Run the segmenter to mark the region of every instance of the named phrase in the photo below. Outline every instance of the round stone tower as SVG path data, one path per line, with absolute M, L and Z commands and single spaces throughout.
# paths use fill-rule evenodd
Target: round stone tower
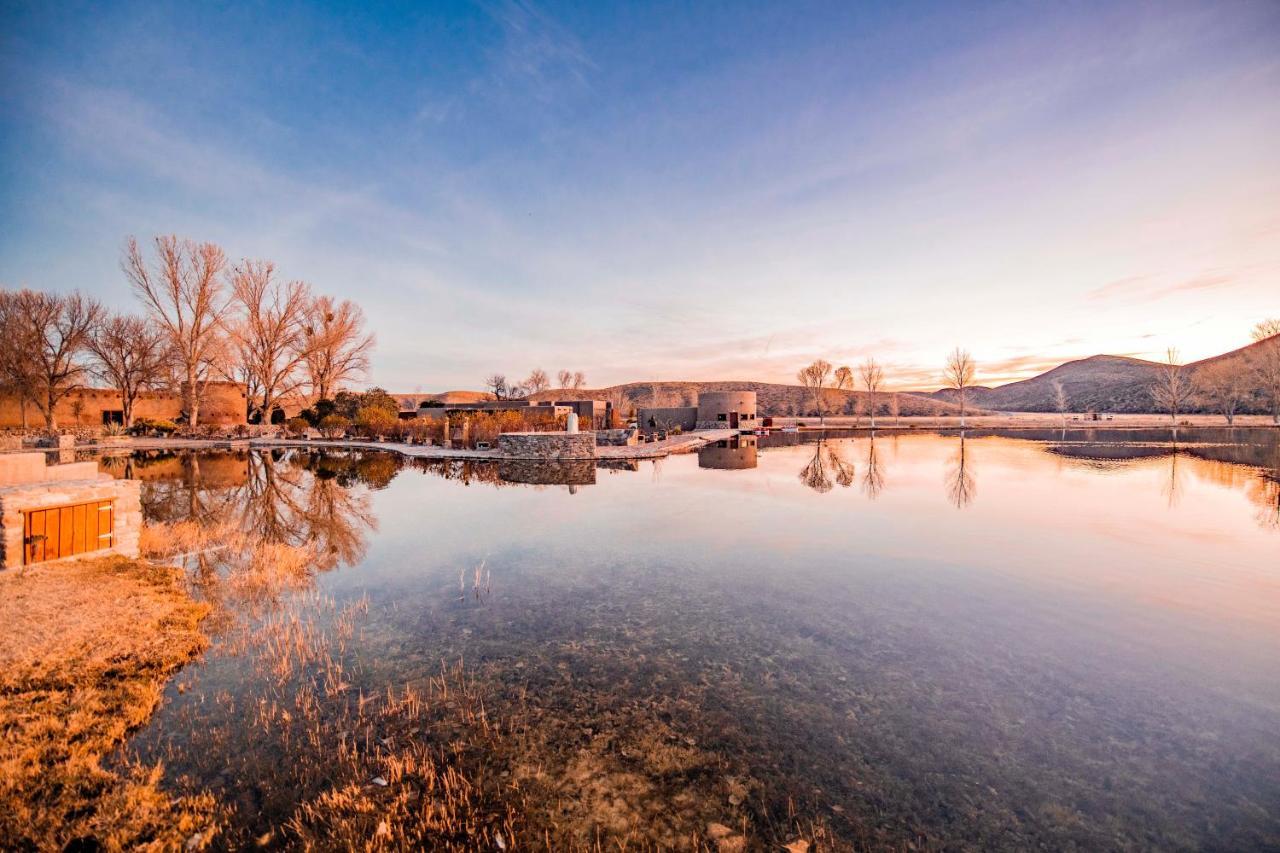
M 726 391 L 706 392 L 699 395 L 697 419 L 697 429 L 725 429 L 729 428 L 754 429 L 757 425 L 757 409 L 756 392 L 742 390 L 738 391 Z

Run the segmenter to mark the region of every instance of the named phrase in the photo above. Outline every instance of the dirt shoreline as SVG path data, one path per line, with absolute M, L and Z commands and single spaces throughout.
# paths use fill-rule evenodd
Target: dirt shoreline
M 218 822 L 216 802 L 208 794 L 174 798 L 160 789 L 161 768 L 127 764 L 117 768 L 112 758 L 127 736 L 151 718 L 170 676 L 204 650 L 208 642 L 199 625 L 209 608 L 189 597 L 178 570 L 120 557 L 60 562 L 0 574 L 0 761 L 0 846 L 16 849 L 202 849 L 215 834 Z

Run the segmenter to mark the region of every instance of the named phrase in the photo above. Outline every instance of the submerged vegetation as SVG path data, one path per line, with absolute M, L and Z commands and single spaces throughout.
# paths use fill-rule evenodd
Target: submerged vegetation
M 121 558 L 106 558 L 94 561 L 51 565 L 33 571 L 0 575 L 0 702 L 0 835 L 5 847 L 40 849 L 201 848 L 218 826 L 219 813 L 210 795 L 173 796 L 160 787 L 160 765 L 128 763 L 114 767 L 107 759 L 129 733 L 148 720 L 159 702 L 166 679 L 206 647 L 198 624 L 208 608 L 188 597 L 177 571 Z
M 146 622 L 151 594 L 177 596 L 210 639 L 201 663 L 162 683 L 206 642 L 196 633 L 184 656 L 146 658 L 147 686 L 134 704 L 55 700 L 80 729 L 98 726 L 92 762 L 60 756 L 48 727 L 8 724 L 5 737 L 29 745 L 5 758 L 8 777 L 0 833 L 45 848 L 92 836 L 109 847 L 207 845 L 223 848 L 791 850 L 1195 846 L 1205 821 L 1234 828 L 1217 836 L 1227 846 L 1263 846 L 1280 837 L 1280 827 L 1257 811 L 1276 765 L 1275 718 L 1259 708 L 1169 687 L 1119 644 L 1109 646 L 1129 669 L 1092 663 L 1090 633 L 1042 636 L 1020 581 L 986 588 L 968 567 L 922 573 L 898 559 L 890 572 L 812 540 L 804 567 L 757 563 L 777 534 L 760 529 L 740 548 L 735 535 L 709 554 L 636 540 L 631 550 L 583 546 L 577 526 L 603 536 L 637 518 L 662 539 L 654 520 L 691 511 L 690 494 L 669 488 L 661 507 L 617 477 L 612 505 L 562 491 L 537 502 L 575 521 L 551 532 L 502 513 L 533 498 L 497 465 L 459 460 L 426 463 L 387 453 L 282 449 L 261 453 L 148 454 L 102 459 L 103 469 L 143 479 L 145 556 L 172 569 L 86 563 L 64 604 L 88 625 L 111 602 Z M 937 504 L 935 517 L 973 524 L 1007 491 L 1009 445 L 973 435 L 821 441 L 762 454 L 761 467 L 788 470 L 771 510 L 802 505 L 821 515 L 852 499 L 877 516 L 914 488 Z M 1054 429 L 1033 452 L 1047 470 L 1151 472 L 1140 481 L 1157 489 L 1171 460 L 1200 480 L 1223 483 L 1274 512 L 1273 444 L 1243 450 L 1220 441 L 1173 451 L 1156 435 L 1131 463 L 1102 443 L 1076 442 Z M 5 702 L 19 701 L 18 681 L 53 689 L 34 662 L 41 654 L 83 668 L 70 631 L 56 631 L 58 646 L 5 645 Z M 109 658 L 98 675 L 134 672 L 110 641 L 89 655 Z M 376 503 L 423 508 L 407 517 L 387 512 L 389 530 L 375 540 Z M 695 461 L 674 459 L 652 473 L 681 482 Z M 13 633 L 36 643 L 31 621 L 72 618 L 36 610 Z M 149 581 L 142 599 L 119 594 L 128 571 Z M 73 577 L 47 566 L 24 577 L 50 585 Z M 103 634 L 142 643 L 144 657 L 162 634 Z M 751 505 L 734 503 L 725 519 L 751 519 Z M 156 716 L 120 749 L 124 735 L 150 716 L 167 689 Z M 1249 756 L 1229 767 L 1214 756 Z M 837 510 L 839 527 L 860 522 Z

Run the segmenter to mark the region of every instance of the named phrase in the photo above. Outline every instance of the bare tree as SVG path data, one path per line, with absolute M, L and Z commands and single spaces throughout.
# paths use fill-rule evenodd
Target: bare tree
M 1160 365 L 1155 379 L 1149 390 L 1153 402 L 1160 410 L 1169 412 L 1172 421 L 1176 422 L 1178 414 L 1187 406 L 1193 395 L 1193 387 L 1190 377 L 1180 362 L 1177 348 L 1168 348 L 1166 355 L 1166 362 Z
M 558 386 L 561 389 L 568 389 L 572 383 L 573 375 L 571 371 L 561 369 L 557 374 Z
M 948 357 L 944 376 L 948 386 L 958 391 L 959 404 L 961 409 L 960 422 L 962 428 L 965 424 L 967 397 L 967 390 L 972 384 L 976 370 L 976 364 L 968 351 L 956 347 Z
M 505 375 L 496 373 L 488 376 L 484 381 L 485 386 L 489 393 L 492 394 L 495 400 L 503 400 L 507 398 L 509 393 L 509 387 Z
M 365 331 L 365 318 L 359 306 L 349 300 L 338 301 L 328 296 L 318 296 L 310 301 L 307 307 L 305 361 L 310 396 L 315 401 L 332 398 L 343 385 L 363 377 L 369 371 L 371 354 L 375 345 L 375 336 Z
M 524 382 L 524 385 L 530 395 L 542 392 L 546 390 L 550 387 L 550 382 L 547 373 L 540 368 L 534 368 Z
M 1276 336 L 1280 334 L 1280 318 L 1268 318 L 1257 323 L 1251 331 L 1251 337 L 1253 341 L 1260 342 Z
M 134 238 L 129 239 L 122 265 L 123 271 L 155 322 L 168 335 L 170 348 L 179 365 L 188 426 L 196 426 L 204 388 L 224 351 L 225 344 L 223 323 L 228 307 L 221 278 L 227 263 L 222 249 L 214 244 L 180 240 L 175 236 L 161 236 L 154 239 L 156 258 L 155 264 L 148 264 Z
M 1235 416 L 1252 395 L 1250 384 L 1251 377 L 1248 369 L 1226 362 L 1218 362 L 1207 365 L 1198 371 L 1195 381 L 1213 409 L 1223 415 L 1228 425 L 1233 425 Z
M 1249 359 L 1252 376 L 1252 382 L 1256 388 L 1268 402 L 1274 424 L 1280 424 L 1280 337 L 1269 335 L 1259 338 L 1259 345 L 1252 348 Z
M 235 312 L 227 324 L 232 336 L 237 365 L 243 372 L 251 396 L 251 407 L 258 409 L 262 423 L 270 423 L 274 408 L 279 398 L 298 389 L 302 382 L 310 345 L 315 339 L 307 334 L 308 309 L 312 302 L 309 286 L 301 281 L 284 282 L 274 276 L 275 266 L 271 261 L 245 260 L 233 269 L 230 275 Z
M 1062 421 L 1062 426 L 1066 427 L 1066 417 L 1069 410 L 1069 399 L 1063 383 L 1059 380 L 1054 380 L 1053 385 L 1055 406 L 1057 410 L 1061 415 Z
M 883 383 L 884 375 L 883 371 L 874 358 L 868 357 L 859 368 L 859 375 L 868 394 L 868 405 L 870 416 L 870 427 L 874 429 L 878 393 Z
M 39 345 L 28 324 L 24 323 L 19 312 L 11 310 L 18 296 L 18 292 L 0 289 L 0 385 L 7 394 L 17 398 L 20 410 L 21 426 L 24 430 L 28 428 L 28 404 L 34 405 L 39 384 L 35 362 L 30 356 Z
M 86 372 L 83 358 L 91 331 L 101 317 L 102 309 L 97 302 L 78 293 L 58 295 L 24 289 L 16 292 L 6 291 L 0 293 L 0 328 L 15 334 L 25 347 L 29 365 L 21 374 L 29 385 L 32 400 L 44 416 L 46 429 L 57 429 L 56 406 L 69 393 L 79 387 Z
M 576 371 L 573 376 L 572 387 L 573 391 L 580 391 L 585 387 L 586 379 L 584 372 L 580 371 Z
M 797 373 L 797 377 L 801 384 L 809 393 L 820 418 L 820 424 L 825 425 L 825 391 L 827 382 L 831 375 L 833 365 L 822 359 L 817 359 Z
M 102 319 L 93 330 L 86 344 L 94 359 L 93 370 L 100 380 L 120 392 L 122 403 L 122 419 L 124 427 L 133 427 L 135 404 L 142 391 L 164 385 L 171 362 L 168 337 L 164 330 L 140 317 L 121 314 L 113 314 Z

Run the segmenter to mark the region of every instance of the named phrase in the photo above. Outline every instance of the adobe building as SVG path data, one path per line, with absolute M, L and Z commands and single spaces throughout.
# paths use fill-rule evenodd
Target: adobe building
M 94 427 L 123 422 L 122 394 L 116 389 L 79 388 L 68 392 L 54 409 L 58 428 Z M 245 424 L 248 405 L 244 384 L 230 382 L 209 382 L 199 410 L 199 423 L 216 426 Z M 184 399 L 180 392 L 152 391 L 140 394 L 134 406 L 135 419 L 181 421 L 184 417 Z M 16 396 L 0 395 L 0 428 L 17 429 L 23 425 L 23 405 Z M 44 417 L 35 405 L 26 404 L 26 419 L 29 429 L 43 428 Z
M 100 473 L 96 462 L 90 461 L 48 466 L 43 452 L 0 455 L 0 568 L 7 569 L 59 559 L 117 554 L 138 557 L 142 515 L 140 498 L 141 484 L 135 480 L 115 480 L 110 474 Z
M 742 390 L 705 392 L 700 394 L 697 405 L 690 407 L 650 407 L 637 409 L 637 424 L 642 431 L 671 430 L 678 427 L 683 431 L 700 430 L 731 429 L 755 430 L 758 425 L 756 392 Z

